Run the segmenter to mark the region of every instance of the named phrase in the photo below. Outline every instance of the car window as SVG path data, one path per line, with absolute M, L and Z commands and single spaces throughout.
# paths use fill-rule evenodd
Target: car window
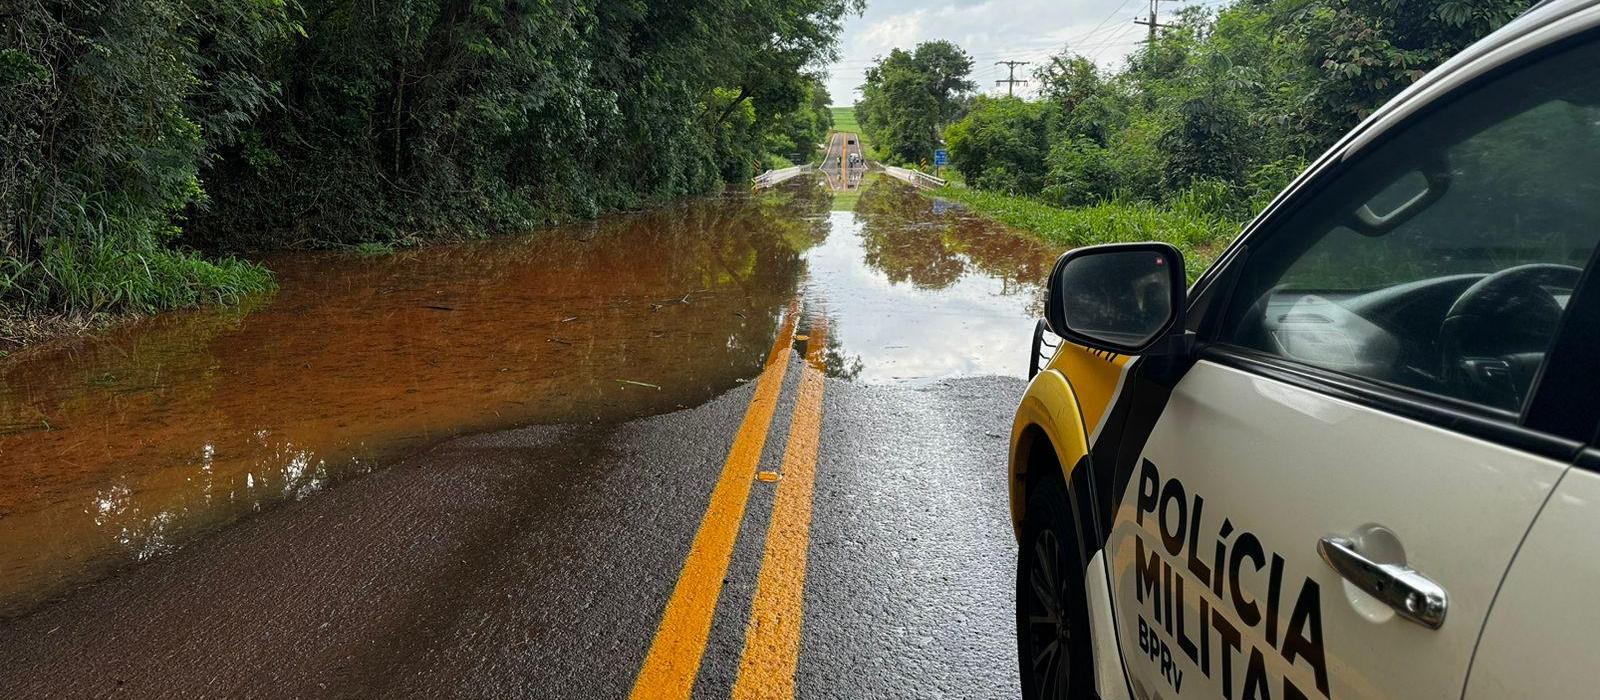
M 1351 166 L 1252 246 L 1222 330 L 1222 340 L 1315 366 L 1509 410 L 1520 407 L 1554 338 L 1563 310 L 1600 235 L 1600 51 L 1593 43 L 1544 58 L 1476 88 L 1360 154 Z

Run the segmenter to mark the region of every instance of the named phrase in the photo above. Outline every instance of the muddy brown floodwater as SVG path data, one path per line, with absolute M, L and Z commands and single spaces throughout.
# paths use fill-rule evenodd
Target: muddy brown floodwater
M 920 381 L 960 375 L 1024 373 L 1032 324 L 1054 251 L 886 180 L 870 184 L 859 198 L 832 198 L 818 179 L 800 179 L 761 195 L 735 193 L 508 238 L 430 248 L 371 258 L 342 253 L 293 253 L 264 259 L 279 277 L 280 291 L 231 310 L 199 310 L 159 315 L 91 339 L 27 351 L 0 362 L 0 617 L 20 615 L 47 600 L 284 500 L 299 499 L 431 442 L 463 433 L 536 423 L 611 422 L 697 405 L 757 375 L 783 309 L 798 297 L 808 315 L 826 314 L 831 328 L 827 358 L 830 374 L 862 382 Z

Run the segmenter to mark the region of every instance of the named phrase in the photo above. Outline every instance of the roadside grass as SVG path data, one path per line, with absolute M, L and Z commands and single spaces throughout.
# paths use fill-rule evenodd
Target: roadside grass
M 248 295 L 274 290 L 276 286 L 272 273 L 261 265 L 230 257 L 207 259 L 192 251 L 172 249 L 152 242 L 132 248 L 105 238 L 82 241 L 59 237 L 45 240 L 38 260 L 0 259 L 0 343 L 17 347 L 53 335 L 68 335 L 95 329 L 129 316 L 208 304 L 234 305 Z
M 925 195 L 957 202 L 982 215 L 1014 228 L 1028 232 L 1049 243 L 1066 248 L 1117 242 L 1162 241 L 1173 244 L 1184 254 L 1188 278 L 1192 281 L 1210 265 L 1241 228 L 1242 223 L 1212 210 L 1201 197 L 1181 195 L 1165 206 L 1143 201 L 1112 200 L 1090 206 L 1069 208 L 1058 207 L 1032 198 L 994 192 L 947 186 L 936 190 L 923 191 Z
M 386 242 L 366 241 L 355 245 L 352 249 L 355 254 L 364 257 L 375 257 L 387 255 L 394 253 L 397 247 L 394 244 Z

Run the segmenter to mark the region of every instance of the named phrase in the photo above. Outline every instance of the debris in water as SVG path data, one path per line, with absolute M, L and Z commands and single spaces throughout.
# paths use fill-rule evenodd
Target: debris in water
M 626 384 L 661 390 L 661 386 L 654 384 L 624 379 L 616 379 L 616 381 L 621 383 Z
M 551 342 L 569 346 L 573 345 L 573 342 L 558 338 L 551 337 L 547 338 L 547 342 Z
M 447 311 L 453 311 L 454 307 L 445 306 L 439 305 L 424 305 L 424 309 L 425 308 L 436 310 Z
M 574 316 L 572 317 L 563 318 L 560 322 L 564 323 L 573 321 L 578 319 L 580 317 Z

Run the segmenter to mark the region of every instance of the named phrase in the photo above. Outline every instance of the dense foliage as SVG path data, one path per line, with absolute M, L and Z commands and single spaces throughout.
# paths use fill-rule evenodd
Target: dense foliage
M 1228 228 L 1255 211 L 1313 158 L 1367 114 L 1429 69 L 1524 10 L 1525 0 L 1240 0 L 1217 11 L 1200 6 L 1185 8 L 1153 43 L 1132 54 L 1123 70 L 1109 73 L 1068 48 L 1035 73 L 1041 89 L 1036 99 L 978 97 L 964 118 L 944 132 L 956 167 L 973 187 L 1039 198 L 1059 207 L 1092 207 L 1112 203 L 1146 202 L 1171 207 L 1179 202 Z
M 125 0 L 17 0 L 0 18 L 0 311 L 155 309 L 213 298 L 225 299 L 271 284 L 269 274 L 255 265 L 192 253 L 294 244 L 388 243 L 516 229 L 556 219 L 637 206 L 711 189 L 765 166 L 772 154 L 806 156 L 828 129 L 827 96 L 812 69 L 833 57 L 840 24 L 863 0 L 710 0 L 690 3 L 635 0 Z
M 896 48 L 867 70 L 860 100 L 855 107 L 856 117 L 867 138 L 877 147 L 879 158 L 892 162 L 916 164 L 931 157 L 945 127 L 960 116 L 975 85 L 967 76 L 971 73 L 973 61 L 965 52 L 948 41 L 923 42 L 910 52 Z

